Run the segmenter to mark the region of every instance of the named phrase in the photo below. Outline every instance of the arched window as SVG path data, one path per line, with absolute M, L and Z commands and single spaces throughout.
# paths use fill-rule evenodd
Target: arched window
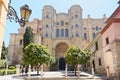
M 45 36 L 48 37 L 48 33 L 47 32 Z
M 49 15 L 46 15 L 46 18 L 49 18 Z
M 73 26 L 71 26 L 71 29 L 73 29 Z
M 96 30 L 99 30 L 98 26 L 96 26 Z
M 87 40 L 87 33 L 84 33 L 84 39 Z
M 21 39 L 19 44 L 22 45 L 23 40 Z
M 61 37 L 64 37 L 64 29 L 61 29 Z
M 76 33 L 76 37 L 80 36 L 78 35 L 80 34 Z
M 56 29 L 56 37 L 59 37 L 59 29 Z
M 97 34 L 93 33 L 93 39 L 97 36 L 95 35 Z
M 75 18 L 78 18 L 78 15 L 76 13 Z
M 78 24 L 74 25 L 77 27 L 78 27 Z
M 48 28 L 49 27 L 47 23 L 45 27 Z
M 69 33 L 68 29 L 65 29 L 65 37 L 69 37 Z
M 61 26 L 64 26 L 64 21 L 61 21 Z

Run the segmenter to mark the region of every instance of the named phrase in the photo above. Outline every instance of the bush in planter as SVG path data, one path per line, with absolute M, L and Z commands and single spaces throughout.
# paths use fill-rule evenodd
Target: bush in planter
M 4 70 L 0 70 L 0 76 L 6 75 L 5 74 L 5 70 L 3 69 Z
M 7 73 L 10 74 L 15 74 L 16 72 L 15 68 L 14 70 L 8 70 Z
M 7 74 L 9 75 L 10 74 L 15 74 L 16 72 L 16 70 L 14 69 L 12 70 L 7 70 Z M 1 69 L 3 70 L 0 70 L 0 76 L 6 75 L 5 74 L 5 69 Z
M 8 68 L 12 70 L 15 69 L 15 66 L 10 65 Z

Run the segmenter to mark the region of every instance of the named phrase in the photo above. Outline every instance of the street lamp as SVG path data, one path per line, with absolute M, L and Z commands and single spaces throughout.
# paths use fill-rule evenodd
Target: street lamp
M 9 0 L 8 11 L 7 15 L 7 19 L 10 19 L 10 21 L 14 20 L 14 21 L 19 23 L 21 27 L 24 27 L 26 22 L 28 22 L 28 20 L 31 14 L 32 10 L 28 8 L 30 7 L 29 6 L 25 4 L 24 6 L 20 7 L 21 17 L 19 20 L 19 16 L 18 18 L 17 13 L 13 7 L 11 5 L 10 7 L 11 1 L 12 0 Z

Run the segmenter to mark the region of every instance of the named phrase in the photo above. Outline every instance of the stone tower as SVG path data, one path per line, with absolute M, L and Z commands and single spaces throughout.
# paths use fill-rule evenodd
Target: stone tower
M 72 31 L 68 34 L 70 34 L 70 37 L 81 37 L 82 39 L 82 10 L 80 6 L 79 5 L 75 5 L 71 7 L 68 12 L 69 16 L 69 25 L 70 23 L 69 27 L 69 31 Z

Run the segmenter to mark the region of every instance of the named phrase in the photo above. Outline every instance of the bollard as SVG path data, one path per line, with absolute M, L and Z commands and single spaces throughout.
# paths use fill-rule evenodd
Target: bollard
M 43 76 L 43 63 L 41 66 L 41 79 Z
M 67 78 L 67 63 L 65 66 L 65 78 Z
M 7 75 L 8 65 L 7 63 L 6 66 L 5 75 Z
M 92 66 L 92 78 L 94 78 L 94 68 Z
M 16 72 L 18 78 L 20 74 L 20 65 L 18 65 L 20 64 L 16 65 Z
M 28 77 L 30 78 L 31 66 L 32 65 L 29 65 L 29 69 L 27 70 L 29 70 Z
M 78 65 L 77 69 L 78 67 L 78 79 L 80 79 L 80 65 Z

